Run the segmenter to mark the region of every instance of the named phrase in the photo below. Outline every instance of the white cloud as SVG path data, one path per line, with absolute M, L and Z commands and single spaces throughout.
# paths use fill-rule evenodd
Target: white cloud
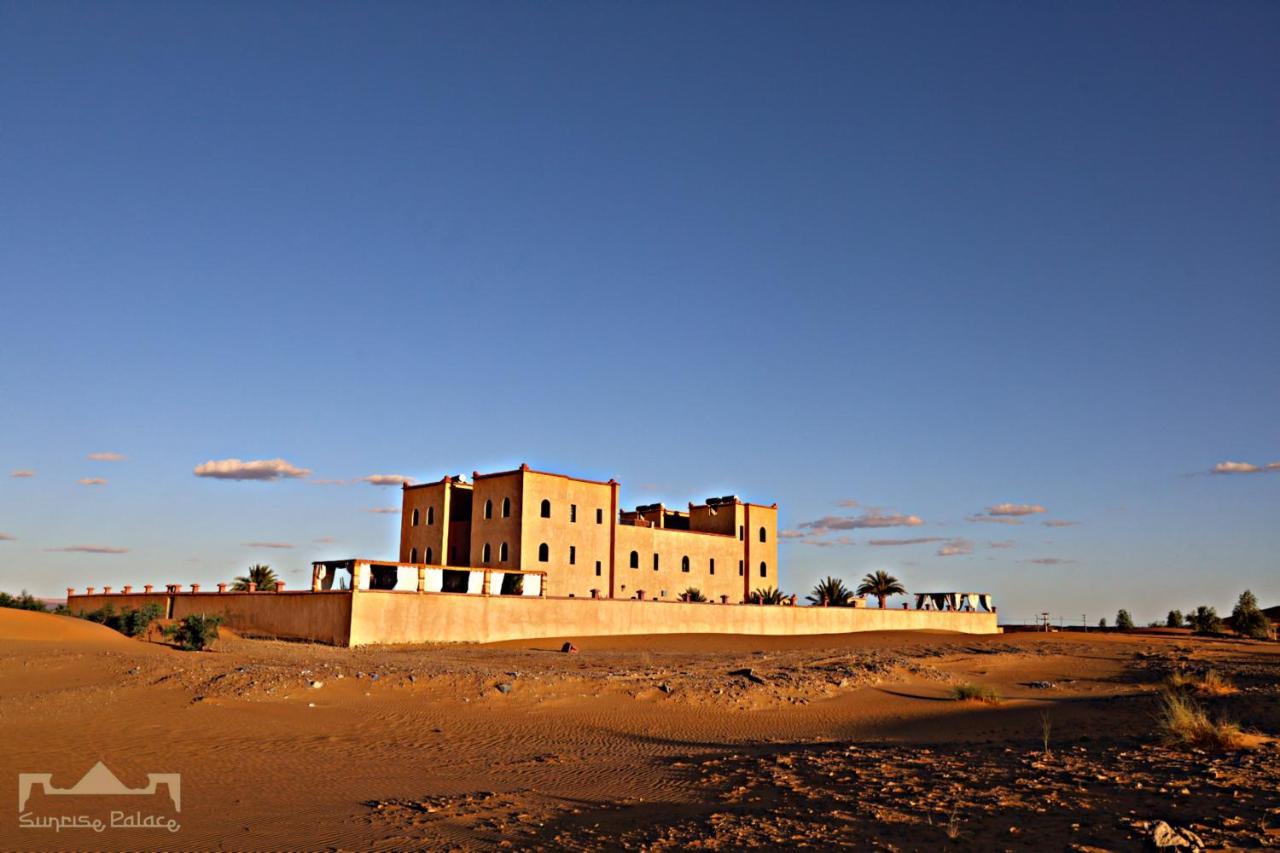
M 1272 462 L 1261 466 L 1249 462 L 1225 461 L 1217 464 L 1210 470 L 1210 474 L 1246 474 L 1275 472 L 1280 471 L 1280 462 Z
M 1011 549 L 1017 546 L 1013 540 L 1005 540 L 1003 541 L 992 541 L 988 542 L 988 547 L 992 549 Z
M 79 479 L 79 484 L 87 486 L 95 486 L 104 485 L 108 482 L 105 478 L 97 477 L 87 477 Z
M 47 552 L 62 552 L 79 553 L 102 554 L 124 554 L 129 552 L 128 548 L 98 545 L 73 545 L 56 548 L 49 548 L 43 549 Z
M 799 528 L 822 532 L 841 530 L 894 527 L 901 526 L 915 527 L 924 523 L 920 517 L 914 515 L 894 514 L 886 514 L 875 508 L 858 516 L 828 516 L 812 521 L 799 524 Z
M 803 531 L 792 529 L 788 529 L 780 532 L 778 536 L 782 539 L 801 539 L 808 535 Z
M 274 549 L 291 549 L 295 546 L 289 543 L 271 542 L 249 542 L 243 544 L 244 547 Z
M 872 546 L 901 546 L 930 543 L 945 541 L 945 537 L 921 537 L 917 538 L 895 539 L 875 539 L 869 540 L 868 544 Z
M 1038 565 L 1050 566 L 1072 564 L 1076 562 L 1075 560 L 1058 558 L 1039 558 L 1023 561 Z
M 832 547 L 840 547 L 853 546 L 857 543 L 851 537 L 843 535 L 830 539 L 826 539 L 808 538 L 800 540 L 805 544 L 823 548 Z
M 313 485 L 346 485 L 350 483 L 350 481 L 341 479 L 312 479 L 307 482 Z
M 856 508 L 860 506 L 859 500 L 851 499 L 843 499 L 837 502 L 837 505 L 843 508 Z
M 23 470 L 16 470 L 12 471 L 10 476 L 13 478 L 31 478 L 36 476 L 36 472 L 33 470 L 25 469 Z
M 283 478 L 305 478 L 312 472 L 308 469 L 299 468 L 282 459 L 244 461 L 232 458 L 221 460 L 211 460 L 195 468 L 193 473 L 198 477 L 234 480 L 271 481 Z
M 988 516 L 1023 516 L 1035 514 L 1042 514 L 1047 511 L 1045 507 L 1037 504 L 1024 504 L 1002 503 L 985 508 Z
M 1046 520 L 1041 523 L 1045 526 L 1053 528 L 1062 528 L 1079 525 L 1079 522 L 1067 520 Z
M 323 537 L 319 537 L 313 540 L 313 542 L 321 544 L 329 544 L 333 543 L 337 541 L 335 537 L 329 536 L 325 536 Z
M 115 452 L 96 452 L 89 454 L 87 458 L 95 461 L 123 461 L 127 458 L 122 454 Z
M 397 486 L 410 485 L 414 482 L 412 478 L 403 475 L 393 474 L 376 474 L 361 478 L 361 481 L 376 486 Z
M 381 508 L 369 508 L 364 510 L 364 512 L 378 514 L 399 514 L 402 510 L 397 507 L 385 507 Z
M 966 539 L 953 539 L 948 542 L 937 551 L 937 556 L 944 557 L 966 555 L 973 554 L 973 543 Z
M 975 523 L 994 523 L 1012 525 L 1019 525 L 1023 523 L 1021 519 L 1012 517 L 1000 516 L 972 515 L 967 517 L 967 521 Z
M 16 537 L 9 534 L 4 533 L 0 533 L 0 541 L 16 541 Z

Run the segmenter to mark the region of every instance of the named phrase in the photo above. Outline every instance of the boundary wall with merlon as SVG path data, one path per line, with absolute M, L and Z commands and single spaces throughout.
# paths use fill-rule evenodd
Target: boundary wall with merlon
M 978 634 L 999 634 L 996 613 L 865 608 L 838 608 L 710 604 L 608 599 L 536 599 L 511 596 L 482 596 L 361 591 L 353 600 L 350 645 L 443 642 L 491 642 L 552 637 L 614 636 L 683 633 L 795 636 L 873 631 L 928 630 Z
M 168 618 L 179 619 L 195 614 L 217 615 L 223 617 L 224 625 L 240 633 L 288 639 L 304 640 L 342 646 L 349 645 L 353 596 L 347 591 L 323 592 L 300 591 L 296 592 L 210 592 L 162 594 L 115 594 L 73 595 L 68 598 L 68 609 L 73 613 L 96 610 L 108 604 L 119 610 L 129 607 L 136 609 L 151 601 L 160 603 Z

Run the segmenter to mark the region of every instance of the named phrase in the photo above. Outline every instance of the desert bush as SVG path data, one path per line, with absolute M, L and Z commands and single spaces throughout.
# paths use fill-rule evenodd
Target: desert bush
M 1187 617 L 1187 622 L 1197 635 L 1212 635 L 1224 633 L 1225 625 L 1213 607 L 1201 605 Z
M 1184 627 L 1184 620 L 1182 612 L 1176 609 L 1169 611 L 1166 620 L 1165 627 L 1174 628 L 1180 628 Z
M 688 602 L 701 603 L 708 601 L 706 597 L 699 588 L 693 587 L 688 587 L 682 594 L 683 599 Z
M 1157 718 L 1159 730 L 1165 742 L 1173 745 L 1209 749 L 1230 749 L 1241 745 L 1242 735 L 1238 725 L 1222 720 L 1213 720 L 1201 705 L 1181 691 L 1170 690 L 1162 693 L 1160 710 Z
M 222 621 L 222 617 L 203 614 L 193 614 L 183 618 L 180 622 L 165 628 L 165 634 L 175 641 L 181 649 L 192 651 L 201 651 L 208 648 L 217 638 L 217 630 Z
M 1245 590 L 1240 596 L 1231 616 L 1231 624 L 1234 631 L 1242 636 L 1254 639 L 1266 640 L 1271 638 L 1271 628 L 1270 621 L 1258 606 L 1256 598 L 1250 590 Z
M 0 591 L 0 608 L 7 608 L 43 612 L 47 611 L 45 604 L 31 595 L 25 590 L 23 590 L 16 596 Z
M 953 699 L 960 701 L 970 701 L 988 704 L 999 704 L 1002 700 L 997 690 L 991 687 L 969 683 L 954 686 L 952 693 Z
M 1098 624 L 1098 628 L 1103 629 L 1108 628 L 1107 621 L 1104 617 L 1099 620 Z
M 1195 674 L 1180 670 L 1172 672 L 1164 681 L 1167 690 L 1172 691 L 1194 692 L 1202 695 L 1215 696 L 1229 695 L 1238 692 L 1234 684 L 1227 678 L 1215 670 L 1209 670 L 1202 674 Z
M 1134 624 L 1131 616 L 1126 609 L 1120 609 L 1117 614 L 1115 622 L 1115 627 L 1119 630 L 1126 631 L 1134 629 Z

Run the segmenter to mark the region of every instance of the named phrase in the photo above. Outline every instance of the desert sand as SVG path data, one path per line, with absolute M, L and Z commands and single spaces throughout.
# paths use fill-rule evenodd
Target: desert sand
M 1133 849 L 1148 841 L 1158 821 L 1194 831 L 1212 847 L 1280 846 L 1280 658 L 1280 645 L 1163 633 L 962 635 L 905 633 L 783 638 L 699 636 L 552 639 L 492 645 L 344 649 L 239 637 L 225 632 L 211 651 L 191 654 L 64 616 L 0 610 L 0 715 L 4 801 L 14 808 L 18 772 L 52 772 L 54 785 L 71 786 L 99 759 L 130 787 L 144 784 L 148 773 L 182 774 L 181 829 L 162 838 L 152 829 L 22 829 L 12 811 L 0 824 L 0 849 L 414 849 L 809 846 L 884 849 Z M 1245 749 L 1205 752 L 1162 746 L 1154 723 L 1160 681 L 1178 668 L 1227 674 L 1238 690 L 1204 701 L 1258 735 Z M 954 701 L 950 690 L 961 682 L 992 686 L 1004 697 L 999 705 Z M 580 654 L 560 653 L 564 639 L 576 641 Z

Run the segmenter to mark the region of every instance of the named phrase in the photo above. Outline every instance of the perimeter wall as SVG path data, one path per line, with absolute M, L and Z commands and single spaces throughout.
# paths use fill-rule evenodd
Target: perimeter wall
M 695 633 L 787 636 L 894 630 L 929 630 L 981 634 L 999 633 L 996 613 L 862 608 L 837 608 L 735 605 L 607 599 L 553 598 L 539 599 L 510 596 L 482 596 L 361 591 L 353 602 L 350 644 L 452 642 L 490 642 L 532 638 Z
M 476 643 L 538 638 L 693 633 L 788 636 L 877 631 L 925 630 L 980 634 L 999 633 L 996 613 L 864 608 L 835 608 L 696 603 L 624 599 L 544 598 L 517 596 L 363 590 L 353 594 L 349 591 L 254 593 L 99 594 L 69 596 L 68 607 L 73 613 L 96 610 L 109 604 L 118 610 L 158 602 L 169 618 L 179 619 L 192 614 L 222 615 L 226 626 L 243 634 L 313 641 L 341 646 L 453 642 Z

